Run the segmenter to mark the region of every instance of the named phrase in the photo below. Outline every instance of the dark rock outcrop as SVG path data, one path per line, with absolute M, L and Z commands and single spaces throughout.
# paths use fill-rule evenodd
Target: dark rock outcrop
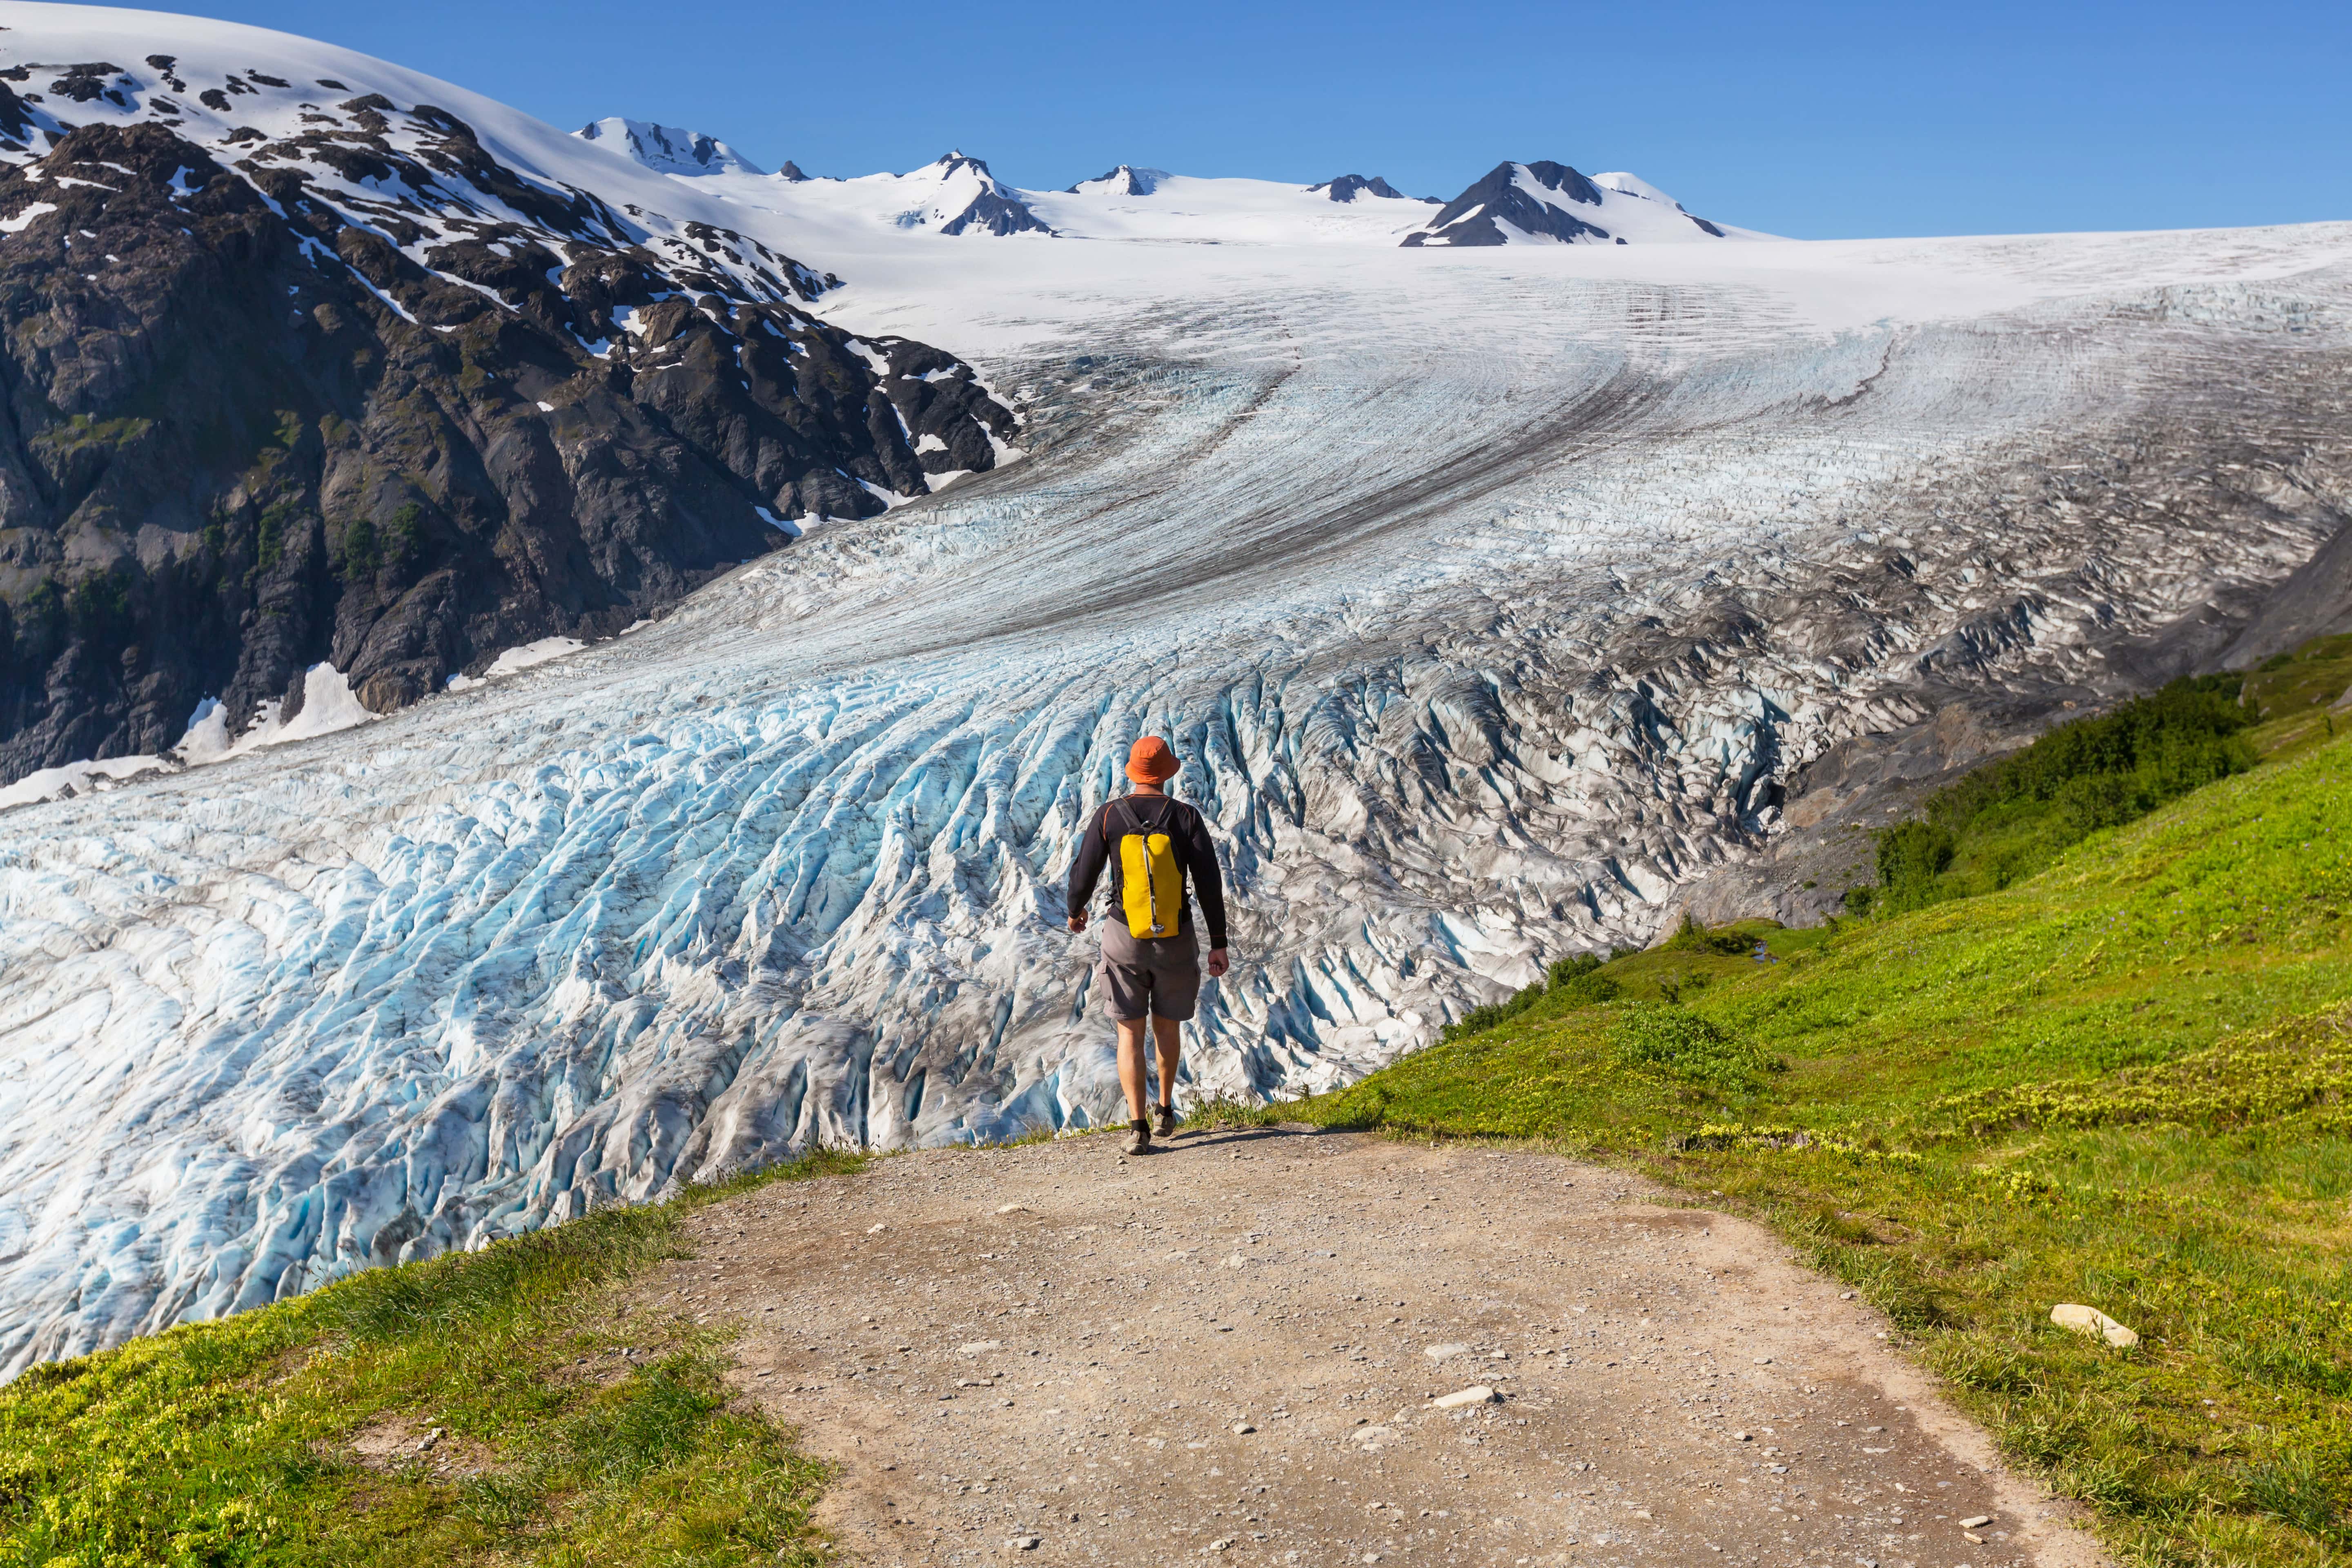
M 1104 187 L 1102 195 L 1149 195 L 1156 191 L 1160 181 L 1168 177 L 1166 172 L 1155 169 L 1140 169 L 1123 163 L 1102 174 L 1066 188 L 1066 194 L 1079 194 L 1087 187 Z
M 644 165 L 662 172 L 697 174 L 728 171 L 759 176 L 766 173 L 727 144 L 703 132 L 615 117 L 591 122 L 573 134 L 585 141 L 609 143 Z
M 2219 655 L 2201 661 L 2207 668 L 2248 668 L 2276 654 L 2290 651 L 2311 638 L 2352 632 L 2352 521 L 2346 522 L 2317 553 L 2274 588 L 2248 625 Z
M 1405 200 L 1438 205 L 1436 197 L 1409 197 L 1378 175 L 1369 178 L 1351 174 L 1308 187 L 1309 191 L 1323 193 L 1333 202 L 1352 203 L 1360 194 L 1388 199 Z
M 1600 221 L 1613 196 L 1621 215 L 1640 211 L 1650 205 L 1669 206 L 1675 217 L 1714 238 L 1729 238 L 1720 226 L 1690 214 L 1653 190 L 1618 188 L 1607 191 L 1571 167 L 1545 160 L 1528 163 L 1506 163 L 1497 166 L 1402 241 L 1402 246 L 1488 247 L 1509 243 L 1505 224 L 1525 235 L 1569 243 L 1629 243 Z M 1636 221 L 1636 232 L 1656 233 Z M 1589 216 L 1573 209 L 1591 208 Z
M 800 308 L 829 281 L 738 234 L 698 225 L 666 233 L 583 191 L 522 178 L 490 157 L 465 122 L 434 107 L 353 98 L 298 136 L 238 149 L 232 167 L 162 122 L 65 128 L 0 84 L 0 133 L 54 143 L 37 160 L 0 166 L 0 784 L 68 760 L 160 752 L 178 742 L 201 699 L 219 696 L 236 731 L 267 700 L 299 693 L 305 668 L 330 659 L 379 711 L 414 700 L 504 647 L 551 635 L 608 635 L 790 537 L 770 519 L 880 512 L 879 491 L 922 495 L 928 473 L 987 469 L 1015 422 L 956 360 L 918 342 L 854 338 Z M 111 66 L 65 70 L 59 81 L 107 92 Z

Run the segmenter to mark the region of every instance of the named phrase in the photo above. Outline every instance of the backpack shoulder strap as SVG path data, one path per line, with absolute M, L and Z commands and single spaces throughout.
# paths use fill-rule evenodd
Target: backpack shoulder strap
M 1156 815 L 1156 819 L 1149 827 L 1137 805 L 1138 797 L 1130 795 L 1116 798 L 1106 805 L 1106 837 L 1108 837 L 1108 820 L 1109 808 L 1115 806 L 1122 808 L 1127 833 L 1168 832 L 1172 822 L 1178 820 L 1177 813 L 1184 809 L 1182 804 L 1169 797 L 1160 797 L 1164 809 Z

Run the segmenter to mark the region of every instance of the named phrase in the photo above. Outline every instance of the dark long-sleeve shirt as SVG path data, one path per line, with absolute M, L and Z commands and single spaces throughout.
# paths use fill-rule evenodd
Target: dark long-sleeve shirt
M 1073 913 L 1084 910 L 1107 867 L 1113 912 L 1123 910 L 1121 862 L 1109 849 L 1114 838 L 1131 832 L 1163 833 L 1170 838 L 1173 856 L 1183 871 L 1192 898 L 1199 903 L 1212 950 L 1226 947 L 1226 915 L 1219 866 L 1201 813 L 1190 805 L 1169 797 L 1136 795 L 1108 801 L 1088 826 L 1069 874 L 1066 906 Z

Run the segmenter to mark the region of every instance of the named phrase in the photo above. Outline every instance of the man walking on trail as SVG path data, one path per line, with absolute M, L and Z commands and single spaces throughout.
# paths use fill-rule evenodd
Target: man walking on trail
M 1158 1133 L 1165 1139 L 1176 1129 L 1171 1096 L 1179 1067 L 1181 1023 L 1193 1017 L 1202 973 L 1187 893 L 1188 882 L 1209 930 L 1208 977 L 1216 979 L 1227 971 L 1226 926 L 1220 870 L 1202 816 L 1194 807 L 1167 796 L 1164 784 L 1181 766 L 1163 739 L 1150 735 L 1134 742 L 1126 769 L 1133 792 L 1106 803 L 1087 826 L 1068 879 L 1069 930 L 1082 932 L 1087 924 L 1087 906 L 1107 866 L 1109 869 L 1111 913 L 1102 931 L 1102 956 L 1095 976 L 1118 1028 L 1119 1074 L 1131 1115 L 1129 1153 L 1149 1153 L 1154 1127 L 1148 1116 L 1145 1041 L 1147 1017 L 1157 1046 L 1160 1102 L 1157 1108 Z

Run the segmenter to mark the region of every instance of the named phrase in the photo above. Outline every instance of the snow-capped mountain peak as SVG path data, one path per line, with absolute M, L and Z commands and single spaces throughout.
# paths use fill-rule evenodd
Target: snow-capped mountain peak
M 1599 189 L 1635 196 L 1682 210 L 1681 204 L 1652 184 L 1631 173 L 1619 171 L 1590 175 L 1591 183 Z
M 1386 199 L 1411 201 L 1437 205 L 1436 198 L 1411 197 L 1397 190 L 1381 176 L 1367 177 L 1350 174 L 1307 187 L 1310 192 L 1325 194 L 1331 202 L 1352 203 L 1360 195 Z
M 1068 195 L 1149 195 L 1154 194 L 1162 183 L 1171 177 L 1167 171 L 1150 168 L 1139 168 L 1123 163 L 1105 174 L 1073 184 L 1062 193 Z
M 760 175 L 765 173 L 726 143 L 701 132 L 618 117 L 609 117 L 593 121 L 575 133 L 578 137 L 627 155 L 647 167 L 663 173 L 694 175 L 725 172 Z
M 956 150 L 944 154 L 929 164 L 904 175 L 871 175 L 873 181 L 892 181 L 927 195 L 919 204 L 895 213 L 893 220 L 900 227 L 931 227 L 947 236 L 976 232 L 1000 236 L 1026 232 L 1050 234 L 1053 229 L 1032 211 L 1020 194 L 993 176 L 985 162 Z
M 1402 240 L 1404 246 L 1477 247 L 1530 243 L 1612 244 L 1677 242 L 1765 237 L 1746 230 L 1731 229 L 1690 214 L 1666 194 L 1636 176 L 1620 172 L 1594 178 L 1554 161 L 1500 163 Z

